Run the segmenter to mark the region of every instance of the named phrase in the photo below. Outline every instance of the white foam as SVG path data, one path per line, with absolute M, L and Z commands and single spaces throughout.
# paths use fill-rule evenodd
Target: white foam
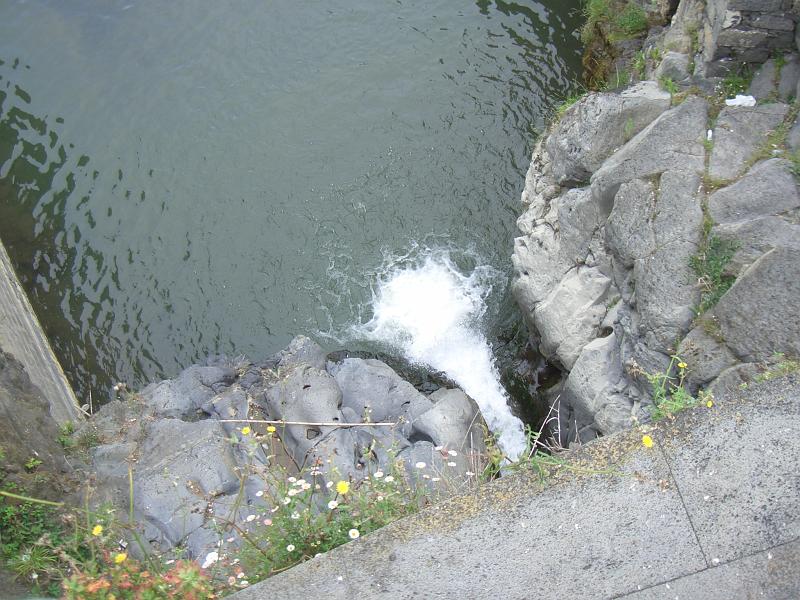
M 498 436 L 498 443 L 507 456 L 515 460 L 524 450 L 526 442 L 522 422 L 511 413 L 506 392 L 500 383 L 498 371 L 488 342 L 481 330 L 481 319 L 486 310 L 486 298 L 491 291 L 492 281 L 497 278 L 497 272 L 490 267 L 477 267 L 468 275 L 461 274 L 446 251 L 426 251 L 417 261 L 391 264 L 379 279 L 372 301 L 373 316 L 369 322 L 358 328 L 358 334 L 399 349 L 411 361 L 425 364 L 446 374 L 477 402 L 490 430 Z

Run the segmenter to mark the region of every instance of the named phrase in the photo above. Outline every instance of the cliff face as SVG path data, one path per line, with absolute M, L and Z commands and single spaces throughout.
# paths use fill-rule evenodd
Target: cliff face
M 800 247 L 800 198 L 797 187 L 798 106 L 785 103 L 790 88 L 795 98 L 800 69 L 779 69 L 773 60 L 756 75 L 751 92 L 760 99 L 757 106 L 726 106 L 722 81 L 688 73 L 673 80 L 670 94 L 650 80 L 620 91 L 589 94 L 569 109 L 535 148 L 522 197 L 525 210 L 517 222 L 521 235 L 515 241 L 513 291 L 527 323 L 531 342 L 549 362 L 561 368 L 561 379 L 546 395 L 559 409 L 561 442 L 593 439 L 647 419 L 654 408 L 653 385 L 682 381 L 688 390 L 730 388 L 753 376 L 778 353 L 800 355 L 800 264 L 792 258 Z M 682 63 L 680 53 L 663 50 L 650 70 L 658 75 Z M 799 60 L 793 53 L 776 61 L 778 67 L 793 65 Z M 682 3 L 677 14 L 686 16 L 691 1 Z

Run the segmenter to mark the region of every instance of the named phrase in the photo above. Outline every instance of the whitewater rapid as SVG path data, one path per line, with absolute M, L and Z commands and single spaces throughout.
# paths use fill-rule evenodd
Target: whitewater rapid
M 427 250 L 412 261 L 404 260 L 389 264 L 379 276 L 372 294 L 372 319 L 357 328 L 358 335 L 397 349 L 410 361 L 424 364 L 445 373 L 476 401 L 490 430 L 497 436 L 499 445 L 509 458 L 516 459 L 526 448 L 523 423 L 510 412 L 507 393 L 502 386 L 491 348 L 482 330 L 482 318 L 486 311 L 486 300 L 499 273 L 490 266 L 478 266 L 465 275 L 454 264 L 448 252 Z

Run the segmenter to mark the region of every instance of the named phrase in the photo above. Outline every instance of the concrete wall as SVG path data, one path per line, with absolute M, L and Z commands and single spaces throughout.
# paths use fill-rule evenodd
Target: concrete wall
M 0 349 L 13 355 L 24 367 L 31 381 L 42 393 L 49 404 L 52 417 L 60 424 L 70 421 L 76 422 L 83 419 L 78 402 L 55 356 L 25 293 L 21 286 L 2 242 L 0 242 Z

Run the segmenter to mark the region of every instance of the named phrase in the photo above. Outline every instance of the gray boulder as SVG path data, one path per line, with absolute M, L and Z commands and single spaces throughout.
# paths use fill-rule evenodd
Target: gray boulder
M 602 218 L 588 188 L 568 190 L 563 196 L 550 200 L 548 213 L 527 230 L 527 234 L 516 239 L 512 261 L 515 272 L 512 290 L 530 327 L 536 327 L 534 310 L 552 291 L 557 282 L 569 271 L 579 265 L 594 266 L 603 261 L 605 256 L 598 233 L 602 224 Z M 526 214 L 535 209 L 533 205 Z
M 747 93 L 760 101 L 777 100 L 788 102 L 790 98 L 795 96 L 798 83 L 800 79 L 800 57 L 794 53 L 782 58 L 783 63 L 779 70 L 776 59 L 768 59 L 756 72 Z
M 800 196 L 795 179 L 791 172 L 791 163 L 785 160 L 775 158 L 757 163 L 737 182 L 710 195 L 708 201 L 709 213 L 716 223 L 725 224 L 739 222 L 763 216 L 776 215 L 800 207 Z
M 599 434 L 605 435 L 632 426 L 636 412 L 633 403 L 624 392 L 627 385 L 621 363 L 615 333 L 606 337 L 595 339 L 586 346 L 568 375 L 562 396 L 562 402 L 572 408 L 574 412 L 569 438 L 588 442 Z
M 413 403 L 417 409 L 426 399 L 410 383 L 402 379 L 396 372 L 383 362 L 373 359 L 347 358 L 340 363 L 329 366 L 328 371 L 334 378 L 342 393 L 342 406 L 352 409 L 364 421 L 382 422 L 400 418 L 407 422 L 412 420 L 406 413 Z
M 797 250 L 790 248 L 774 248 L 762 256 L 745 270 L 712 311 L 718 322 L 721 336 L 732 351 L 742 362 L 767 362 L 775 353 L 782 352 L 792 356 L 800 355 L 800 292 L 800 263 L 797 259 Z
M 668 170 L 702 174 L 704 170 L 704 150 L 702 142 L 706 129 L 708 106 L 704 100 L 694 97 L 662 114 L 611 157 L 591 177 L 592 194 L 604 214 L 610 214 L 617 192 L 622 184 L 637 179 L 644 179 L 657 176 Z
M 655 250 L 655 235 L 650 224 L 656 204 L 655 186 L 650 182 L 639 179 L 635 179 L 621 185 L 614 199 L 614 204 L 605 228 L 606 244 L 625 267 L 631 268 L 637 259 L 650 255 Z
M 628 88 L 619 93 L 603 93 L 589 94 L 572 106 L 554 127 L 546 142 L 546 147 L 553 164 L 552 176 L 559 185 L 574 185 L 587 182 L 592 173 L 599 168 L 604 160 L 667 109 L 670 105 L 670 95 L 660 89 L 655 82 L 647 81 Z
M 697 252 L 702 236 L 703 215 L 700 200 L 697 195 L 701 179 L 694 173 L 669 171 L 662 174 L 657 203 L 647 221 L 640 224 L 642 228 L 652 227 L 654 247 L 649 255 L 637 259 L 634 268 L 634 277 L 636 284 L 636 306 L 641 318 L 639 335 L 652 335 L 648 345 L 653 349 L 668 354 L 670 345 L 686 333 L 694 317 L 694 308 L 701 299 L 695 283 L 695 277 L 690 265 L 690 257 Z
M 325 351 L 315 342 L 307 337 L 302 335 L 298 335 L 292 339 L 288 347 L 280 352 L 274 357 L 278 368 L 285 369 L 299 365 L 308 365 L 321 370 L 325 369 L 327 358 Z
M 557 362 L 567 369 L 571 369 L 584 346 L 596 337 L 607 310 L 606 305 L 612 285 L 611 279 L 596 268 L 578 266 L 567 273 L 548 295 L 536 308 L 534 314 L 534 323 L 541 337 L 540 350 L 549 360 Z
M 691 59 L 687 53 L 668 51 L 664 56 L 655 72 L 655 78 L 659 80 L 666 78 L 678 83 L 687 82 L 691 76 L 690 69 Z
M 695 393 L 700 388 L 717 378 L 721 372 L 737 364 L 737 360 L 724 343 L 707 333 L 701 325 L 691 330 L 681 342 L 676 353 L 687 365 L 686 383 L 691 393 Z
M 735 250 L 734 254 L 730 261 L 725 267 L 725 273 L 736 277 L 741 273 L 763 254 L 776 247 L 792 248 L 800 253 L 800 226 L 777 216 L 767 216 L 749 220 L 715 226 L 711 231 L 711 235 L 729 243 Z
M 236 371 L 231 368 L 215 366 L 201 366 L 193 365 L 182 372 L 177 378 L 150 385 L 141 391 L 140 395 L 145 404 L 151 407 L 156 416 L 171 418 L 196 418 L 203 404 L 210 399 L 217 393 L 231 384 L 236 378 Z
M 457 451 L 458 456 L 481 456 L 485 454 L 484 434 L 480 412 L 476 403 L 461 390 L 441 388 L 429 396 L 434 406 L 414 420 L 411 439 L 429 441 L 445 450 Z
M 779 103 L 747 107 L 726 107 L 721 111 L 713 131 L 714 144 L 709 161 L 709 174 L 712 178 L 725 181 L 738 177 L 759 148 L 766 142 L 768 134 L 782 123 L 789 110 L 788 105 Z

